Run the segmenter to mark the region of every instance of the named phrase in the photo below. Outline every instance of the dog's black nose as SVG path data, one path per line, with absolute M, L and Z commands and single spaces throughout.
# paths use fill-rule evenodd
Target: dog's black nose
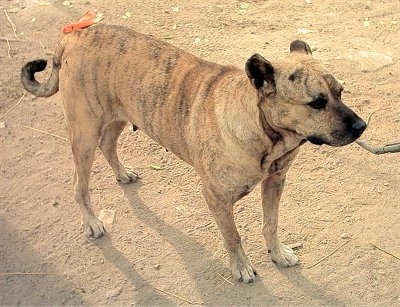
M 363 133 L 366 128 L 366 123 L 360 118 L 353 123 L 351 128 L 354 134 L 359 136 Z

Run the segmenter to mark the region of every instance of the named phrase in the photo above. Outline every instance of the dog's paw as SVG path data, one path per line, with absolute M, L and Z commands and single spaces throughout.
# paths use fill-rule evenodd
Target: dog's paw
M 250 263 L 249 264 L 248 260 L 245 262 L 241 262 L 231 266 L 232 275 L 235 280 L 240 282 L 251 283 L 255 281 L 255 277 L 257 273 Z
M 117 181 L 123 183 L 123 184 L 127 184 L 132 183 L 137 181 L 139 177 L 137 173 L 135 173 L 132 169 L 128 168 L 125 167 L 116 177 Z
M 281 267 L 289 267 L 294 266 L 298 264 L 298 257 L 296 256 L 291 248 L 281 243 L 279 243 L 275 248 L 271 248 L 269 252 L 270 252 L 271 257 L 272 261 Z
M 82 221 L 83 227 L 84 232 L 87 238 L 95 239 L 99 238 L 104 235 L 105 230 L 103 224 L 97 217 L 93 216 L 91 216 L 88 220 L 84 221 Z

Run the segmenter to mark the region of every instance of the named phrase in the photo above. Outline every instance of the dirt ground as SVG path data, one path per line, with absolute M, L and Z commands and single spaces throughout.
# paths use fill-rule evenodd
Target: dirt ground
M 282 269 L 271 263 L 261 232 L 260 187 L 238 203 L 235 210 L 237 224 L 246 250 L 259 275 L 255 283 L 248 285 L 234 282 L 230 275 L 229 265 L 219 232 L 201 194 L 201 184 L 193 169 L 156 144 L 140 131 L 133 133 L 128 127 L 122 134 L 119 147 L 122 160 L 141 174 L 140 182 L 125 186 L 117 184 L 103 156 L 97 153 L 91 179 L 91 193 L 96 212 L 105 209 L 115 210 L 115 218 L 107 236 L 95 241 L 87 240 L 82 233 L 78 206 L 74 202 L 72 188 L 73 163 L 64 123 L 62 106 L 59 93 L 47 99 L 36 98 L 24 91 L 19 78 L 21 64 L 38 57 L 50 59 L 53 48 L 62 35 L 61 26 L 77 19 L 87 10 L 103 14 L 103 23 L 120 24 L 165 40 L 207 60 L 244 67 L 245 60 L 257 51 L 268 59 L 285 54 L 292 39 L 303 39 L 315 48 L 314 56 L 323 62 L 345 85 L 344 101 L 366 120 L 372 112 L 370 126 L 361 138 L 374 146 L 400 140 L 400 1 L 327 0 L 261 1 L 203 1 L 199 0 L 127 1 L 74 0 L 64 1 L 0 0 L 0 147 L 0 305 L 190 305 L 353 305 L 400 306 L 400 235 L 400 154 L 373 155 L 354 144 L 341 148 L 306 144 L 289 172 L 280 210 L 279 235 L 284 243 L 303 243 L 297 251 L 301 263 L 294 268 Z

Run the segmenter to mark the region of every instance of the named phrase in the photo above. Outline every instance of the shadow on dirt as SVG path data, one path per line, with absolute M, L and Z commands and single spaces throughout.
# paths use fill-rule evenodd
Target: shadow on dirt
M 57 275 L 53 266 L 48 263 L 41 254 L 30 246 L 27 242 L 28 241 L 13 225 L 8 222 L 9 219 L 2 215 L 0 219 L 1 230 L 0 241 L 0 305 L 43 305 L 47 304 L 54 305 L 70 304 L 71 305 L 79 305 L 83 303 L 82 297 L 79 293 L 80 289 L 76 289 L 73 284 L 67 281 L 64 276 Z
M 302 270 L 305 268 L 297 267 L 295 269 L 279 268 L 277 267 L 279 272 L 282 274 L 293 287 L 298 289 L 305 297 L 309 297 L 310 303 L 319 305 L 338 306 L 344 306 L 345 304 L 336 298 L 331 296 L 324 290 L 319 286 L 311 281 L 302 274 Z
M 109 261 L 114 264 L 114 266 L 120 270 L 133 285 L 134 283 L 136 290 L 136 296 L 135 303 L 141 305 L 173 305 L 174 302 L 166 298 L 157 291 L 154 287 L 144 280 L 138 272 L 137 272 L 132 264 L 132 260 L 128 258 L 114 247 L 112 240 L 109 236 L 106 235 L 100 240 L 95 241 L 95 245 L 101 250 L 105 258 Z
M 134 185 L 120 185 L 132 206 L 133 213 L 150 228 L 158 232 L 168 243 L 172 245 L 184 264 L 182 268 L 187 271 L 196 284 L 197 293 L 201 296 L 201 304 L 236 305 L 257 305 L 265 303 L 277 305 L 290 301 L 290 298 L 282 300 L 274 296 L 267 288 L 263 280 L 257 279 L 255 283 L 249 285 L 237 283 L 233 286 L 218 288 L 222 280 L 217 275 L 220 270 L 229 272 L 228 264 L 216 258 L 196 240 L 178 229 L 168 224 L 157 216 L 143 201 L 137 192 L 141 187 L 141 182 Z M 161 293 L 142 277 L 132 264 L 132 259 L 128 258 L 114 247 L 111 239 L 107 236 L 100 240 L 96 244 L 102 251 L 105 257 L 123 272 L 126 277 L 134 284 L 137 290 L 136 304 L 174 305 L 178 302 L 184 303 L 178 299 L 171 298 Z M 286 276 L 287 280 L 314 302 L 324 303 L 328 302 L 337 305 L 343 304 L 336 299 L 331 297 L 302 275 L 299 269 L 279 269 L 279 272 Z M 218 292 L 218 297 L 214 294 Z

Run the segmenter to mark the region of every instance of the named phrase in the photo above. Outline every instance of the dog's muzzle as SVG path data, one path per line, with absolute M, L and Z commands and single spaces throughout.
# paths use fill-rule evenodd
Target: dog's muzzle
M 316 134 L 307 137 L 307 140 L 316 145 L 326 144 L 326 145 L 338 147 L 347 145 L 353 142 L 359 138 L 366 128 L 366 122 L 356 115 L 353 116 L 348 117 L 343 120 L 343 125 L 341 129 L 336 129 L 331 132 L 330 137 L 325 136 Z

